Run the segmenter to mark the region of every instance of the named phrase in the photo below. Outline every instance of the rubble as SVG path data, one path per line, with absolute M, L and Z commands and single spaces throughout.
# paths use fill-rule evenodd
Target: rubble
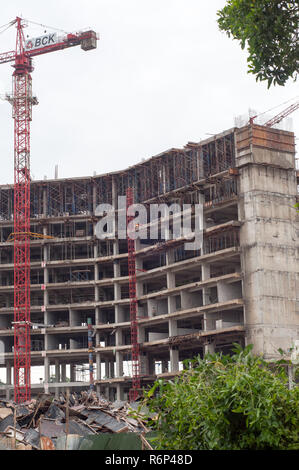
M 69 435 L 78 436 L 83 438 L 96 435 L 128 433 L 138 433 L 145 440 L 144 435 L 148 430 L 142 420 L 133 417 L 129 414 L 137 407 L 137 403 L 133 404 L 123 401 L 110 402 L 95 392 L 87 392 L 83 391 L 79 393 L 75 392 L 66 394 L 61 393 L 57 399 L 47 394 L 40 394 L 37 398 L 25 403 L 18 405 L 11 401 L 0 400 L 0 438 L 1 448 L 13 449 L 32 450 L 55 449 L 60 438 L 64 439 Z

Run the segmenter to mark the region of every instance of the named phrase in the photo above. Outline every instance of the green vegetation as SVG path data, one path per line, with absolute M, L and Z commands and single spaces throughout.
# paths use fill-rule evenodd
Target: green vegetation
M 230 356 L 218 354 L 206 355 L 204 359 L 198 357 L 193 360 L 191 369 L 185 371 L 173 381 L 158 380 L 146 394 L 143 404 L 149 409 L 148 424 L 155 432 L 155 441 L 151 444 L 156 448 L 162 450 L 234 450 L 243 449 L 251 450 L 274 449 L 299 449 L 299 390 L 297 386 L 289 390 L 287 373 L 282 360 L 271 365 L 259 357 L 251 353 L 252 345 L 243 350 L 235 343 L 234 355 Z
M 240 42 L 243 50 L 247 44 L 249 56 L 247 60 L 249 65 L 249 73 L 255 74 L 257 80 L 268 80 L 268 89 L 272 84 L 284 85 L 290 77 L 296 78 L 299 66 L 299 52 L 298 29 L 299 11 L 298 0 L 285 1 L 273 0 L 229 0 L 224 8 L 218 12 L 218 24 L 220 29 Z

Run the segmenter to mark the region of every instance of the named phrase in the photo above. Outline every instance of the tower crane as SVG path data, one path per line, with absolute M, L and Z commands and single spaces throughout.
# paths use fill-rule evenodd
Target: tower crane
M 299 108 L 299 100 L 288 107 L 272 118 L 265 123 L 263 125 L 267 127 L 271 127 L 280 122 L 286 117 L 295 111 Z M 250 125 L 254 123 L 254 119 L 258 117 L 260 115 L 256 115 L 252 117 L 251 117 L 249 121 Z M 263 114 L 265 113 L 260 113 Z
M 299 108 L 299 101 L 297 101 L 297 102 L 291 105 L 275 116 L 271 119 L 267 121 L 264 125 L 268 127 L 272 127 L 273 125 L 277 124 L 290 114 Z
M 0 54 L 0 64 L 11 62 L 14 69 L 13 76 L 13 88 L 12 95 L 7 96 L 8 101 L 12 104 L 14 124 L 14 398 L 17 403 L 24 402 L 31 399 L 31 385 L 30 370 L 31 366 L 30 317 L 30 122 L 32 118 L 32 106 L 37 104 L 37 99 L 32 94 L 32 81 L 31 74 L 34 70 L 32 59 L 36 56 L 80 45 L 84 51 L 96 49 L 98 37 L 95 31 L 89 30 L 73 33 L 69 33 L 59 36 L 56 32 L 25 40 L 24 28 L 28 26 L 29 21 L 16 16 L 16 20 L 10 21 L 9 26 L 15 25 L 17 30 L 15 50 Z

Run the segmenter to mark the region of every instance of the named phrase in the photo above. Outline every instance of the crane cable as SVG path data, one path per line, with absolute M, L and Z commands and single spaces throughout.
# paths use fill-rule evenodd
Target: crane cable
M 16 23 L 16 20 L 14 20 L 4 25 L 0 26 L 0 30 L 3 28 L 6 28 L 1 31 L 0 32 L 0 34 L 4 33 L 4 32 Z
M 40 27 L 51 29 L 62 32 L 66 34 L 68 34 L 68 32 L 62 29 L 57 28 L 50 26 L 49 26 L 42 24 L 26 19 L 27 22 L 35 25 L 42 26 Z

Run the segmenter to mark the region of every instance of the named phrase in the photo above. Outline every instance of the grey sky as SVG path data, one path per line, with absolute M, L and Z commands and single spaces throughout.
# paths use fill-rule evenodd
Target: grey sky
M 87 27 L 95 29 L 101 37 L 96 51 L 84 52 L 78 47 L 37 57 L 34 61 L 36 68 L 32 75 L 34 92 L 38 97 L 40 104 L 34 108 L 31 137 L 31 171 L 34 179 L 53 178 L 55 165 L 59 164 L 59 177 L 67 177 L 99 174 L 127 167 L 171 147 L 182 147 L 189 141 L 197 141 L 207 137 L 206 133 L 217 133 L 234 126 L 234 115 L 245 114 L 249 107 L 262 112 L 298 95 L 298 85 L 290 80 L 286 86 L 267 90 L 266 83 L 256 83 L 255 77 L 247 74 L 246 52 L 241 50 L 238 44 L 219 31 L 216 22 L 216 11 L 225 5 L 225 0 L 202 1 L 198 0 L 73 0 L 53 0 L 49 2 L 12 0 L 1 5 L 1 26 L 21 14 L 25 18 L 72 32 Z M 13 183 L 13 122 L 9 103 L 0 102 L 0 144 L 1 168 L 0 183 Z M 2 64 L 0 68 L 0 93 L 11 90 L 11 64 Z M 0 53 L 14 49 L 16 28 L 0 35 Z M 43 34 L 44 28 L 30 25 L 26 33 L 31 37 Z M 293 114 L 294 132 L 299 126 L 299 112 Z

